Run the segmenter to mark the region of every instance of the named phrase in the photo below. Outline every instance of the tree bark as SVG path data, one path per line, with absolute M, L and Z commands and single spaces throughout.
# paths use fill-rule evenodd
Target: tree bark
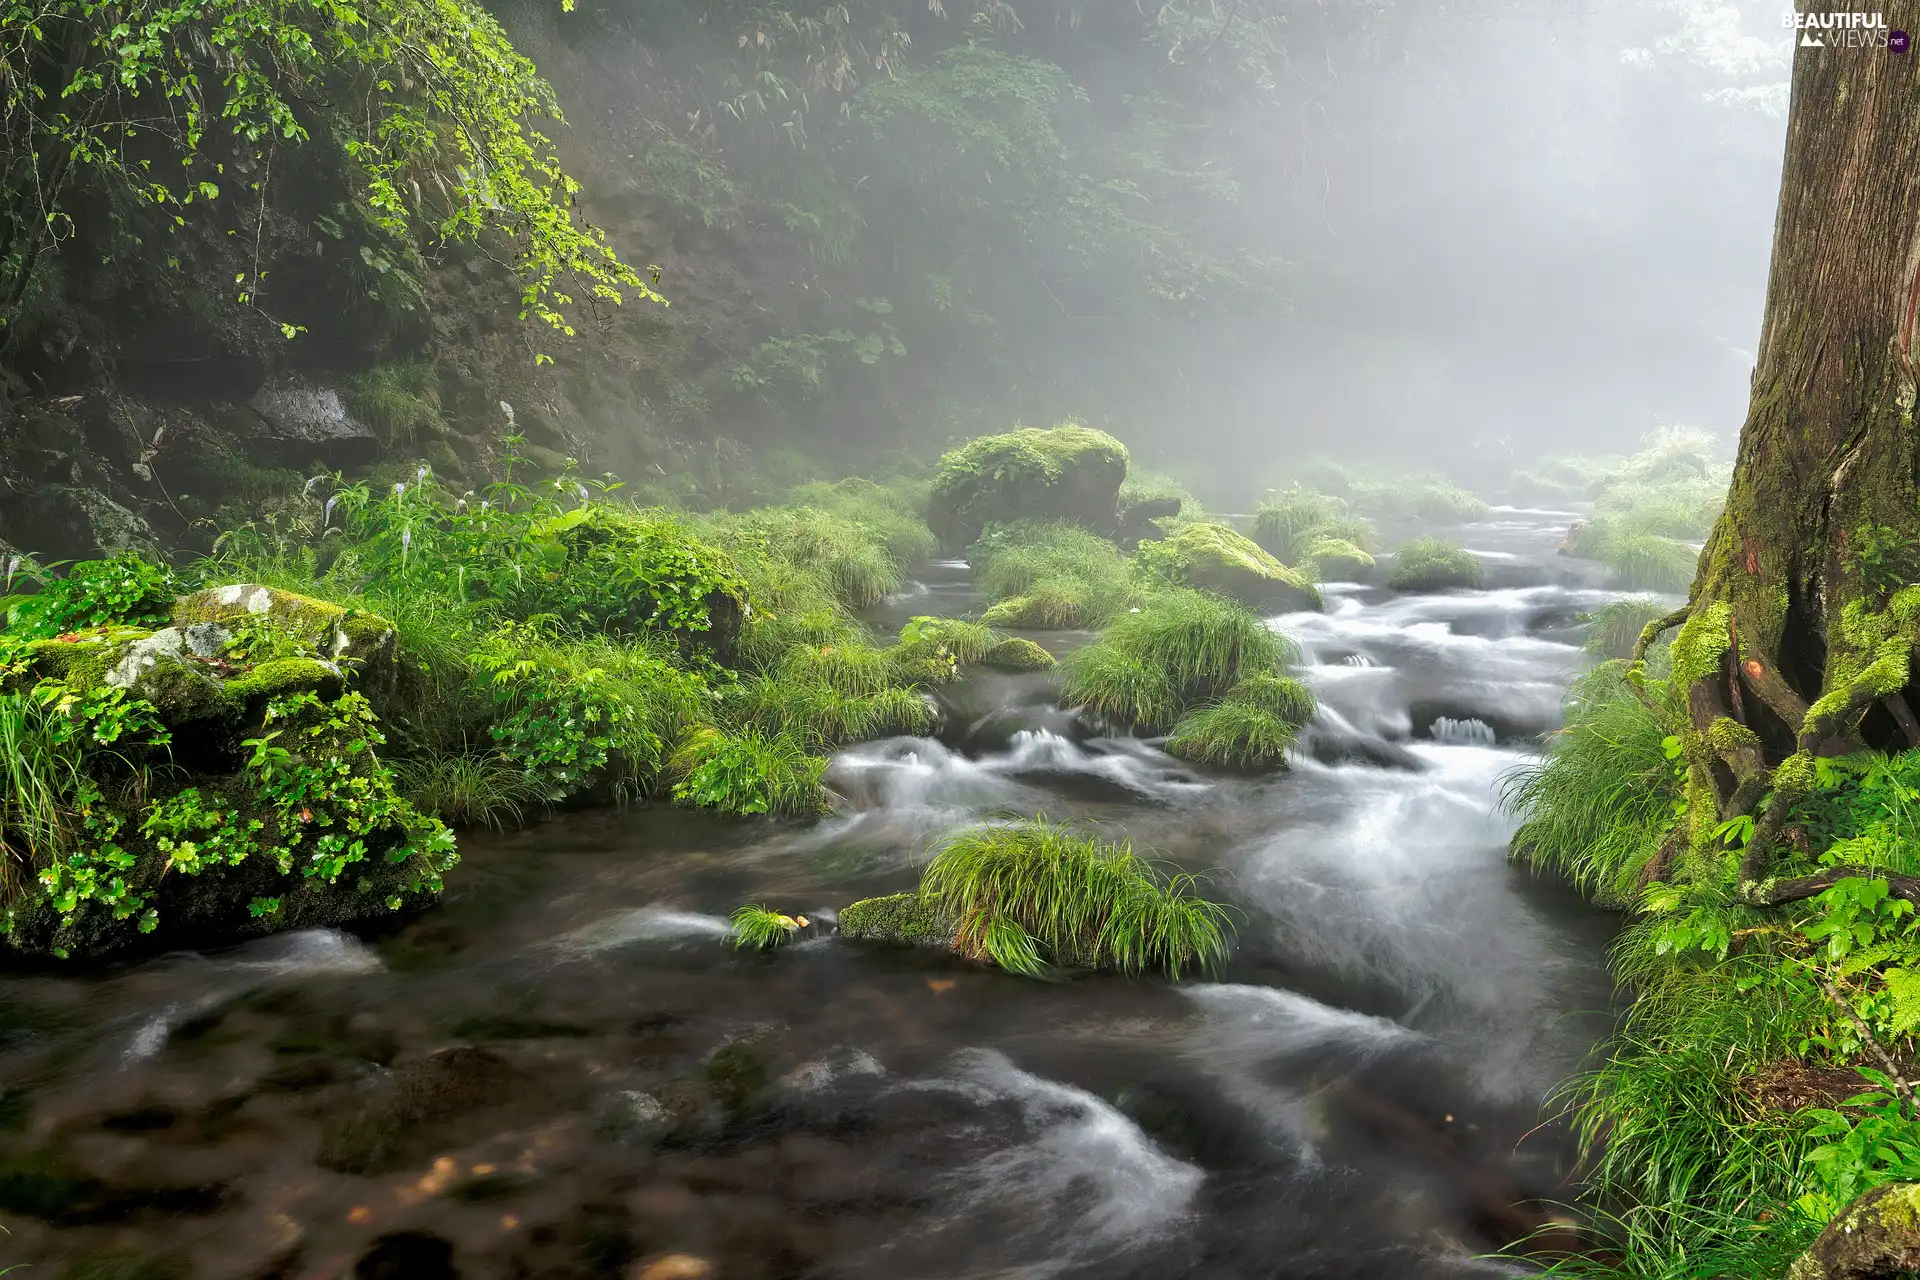
M 1787 1280 L 1892 1280 L 1920 1268 L 1920 1184 L 1897 1183 L 1881 1186 L 1863 1194 L 1832 1220 L 1809 1250 L 1792 1266 Z
M 1914 432 L 1916 329 L 1920 324 L 1920 53 L 1834 44 L 1797 49 L 1786 154 L 1759 356 L 1725 512 L 1707 542 L 1673 652 L 1675 680 L 1684 690 L 1688 721 L 1679 728 L 1689 772 L 1688 845 L 1697 852 L 1732 857 L 1716 833 L 1731 816 L 1756 817 L 1739 864 L 1748 899 L 1757 902 L 1787 810 L 1813 784 L 1813 757 L 1875 744 L 1906 746 L 1913 732 L 1909 657 L 1920 636 L 1920 571 L 1920 443 Z M 1889 28 L 1920 31 L 1920 0 L 1896 0 L 1881 7 Z

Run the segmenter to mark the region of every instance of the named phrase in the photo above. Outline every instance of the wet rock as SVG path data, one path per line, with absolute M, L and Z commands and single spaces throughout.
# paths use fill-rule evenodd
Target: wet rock
M 380 1236 L 356 1263 L 353 1272 L 355 1280 L 457 1280 L 459 1273 L 455 1266 L 453 1245 L 444 1239 L 424 1232 L 400 1232 Z
M 457 1046 L 395 1068 L 383 1084 L 351 1111 L 325 1127 L 317 1160 L 321 1166 L 342 1173 L 365 1174 L 393 1168 L 405 1161 L 408 1138 L 422 1128 L 507 1101 L 528 1083 L 525 1075 L 502 1058 L 484 1049 Z
M 1247 538 L 1222 524 L 1197 523 L 1182 527 L 1151 548 L 1157 565 L 1185 584 L 1227 595 L 1253 608 L 1291 611 L 1320 609 L 1323 601 L 1316 587 Z
M 695 1255 L 683 1253 L 676 1253 L 639 1264 L 632 1272 L 633 1280 L 706 1280 L 715 1274 L 711 1263 Z
M 237 703 L 210 672 L 198 662 L 190 661 L 186 635 L 181 628 L 167 627 L 126 645 L 102 679 L 105 686 L 123 688 L 153 704 L 169 727 L 226 715 L 235 709 Z
M 22 496 L 4 528 L 11 541 L 41 556 L 60 559 L 103 558 L 128 549 L 150 548 L 157 545 L 157 536 L 147 521 L 96 489 L 51 483 Z
M 1050 669 L 1057 664 L 1053 655 L 1036 643 L 1024 638 L 1015 637 L 1004 640 L 993 646 L 981 660 L 982 665 L 1010 671 L 1029 671 Z
M 1128 455 L 1124 445 L 1102 431 L 1066 424 L 1050 430 L 1030 428 L 977 439 L 943 457 L 930 496 L 929 523 L 944 545 L 957 550 L 972 542 L 990 524 L 1022 519 L 1067 520 L 1104 532 L 1116 527 L 1119 489 L 1127 474 Z
M 371 428 L 351 415 L 338 391 L 294 377 L 273 382 L 257 391 L 247 404 L 253 416 L 232 415 L 228 418 L 248 436 L 248 450 L 255 462 L 298 469 L 315 465 L 331 468 L 352 468 L 372 462 L 379 454 L 378 440 Z
M 1182 498 L 1150 499 L 1136 503 L 1119 513 L 1113 540 L 1124 550 L 1133 551 L 1142 541 L 1160 538 L 1163 534 L 1156 521 L 1178 517 L 1183 505 Z
M 954 940 L 953 925 L 946 920 L 934 901 L 915 892 L 862 900 L 849 905 L 839 914 L 839 931 L 845 938 L 901 945 L 951 947 Z

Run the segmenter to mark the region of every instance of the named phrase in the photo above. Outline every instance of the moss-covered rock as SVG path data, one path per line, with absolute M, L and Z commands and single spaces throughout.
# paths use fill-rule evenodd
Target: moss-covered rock
M 1406 543 L 1396 550 L 1388 585 L 1396 591 L 1425 592 L 1459 587 L 1476 588 L 1482 584 L 1484 575 L 1481 563 L 1473 554 L 1459 545 L 1436 538 L 1419 538 Z
M 376 614 L 350 610 L 322 600 L 259 584 L 233 584 L 200 590 L 177 600 L 171 613 L 175 626 L 184 629 L 207 623 L 230 625 L 268 620 L 339 668 L 378 705 L 391 691 L 397 676 L 397 632 L 392 622 Z
M 303 692 L 316 692 L 328 700 L 338 696 L 345 684 L 345 675 L 341 667 L 336 664 L 313 658 L 289 657 L 262 662 L 227 683 L 226 692 L 231 696 L 251 703 Z
M 1056 660 L 1048 651 L 1033 641 L 1024 638 L 1014 637 L 1001 641 L 990 649 L 982 660 L 983 665 L 1011 671 L 1029 671 L 1050 669 L 1056 665 Z
M 942 914 L 936 902 L 917 893 L 906 893 L 857 901 L 844 909 L 838 919 L 839 932 L 846 938 L 900 945 L 951 947 L 954 940 L 954 927 Z
M 978 438 L 942 457 L 929 500 L 929 523 L 944 545 L 955 550 L 971 543 L 991 524 L 1027 519 L 1065 520 L 1107 533 L 1117 525 L 1118 493 L 1127 473 L 1128 455 L 1125 446 L 1105 432 L 1068 423 L 1052 429 L 1023 428 L 1005 434 Z
M 1180 583 L 1231 597 L 1253 608 L 1285 611 L 1318 610 L 1323 606 L 1318 588 L 1247 538 L 1223 524 L 1195 523 L 1179 528 L 1162 541 L 1143 544 L 1143 552 L 1156 571 Z
M 1317 537 L 1307 547 L 1307 558 L 1322 577 L 1354 576 L 1374 567 L 1377 561 L 1371 554 L 1347 539 L 1331 537 Z

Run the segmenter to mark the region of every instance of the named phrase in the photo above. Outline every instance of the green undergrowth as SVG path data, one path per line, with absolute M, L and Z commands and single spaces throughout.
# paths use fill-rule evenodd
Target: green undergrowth
M 1285 482 L 1271 491 L 1270 503 L 1276 497 L 1287 503 L 1299 501 L 1299 495 L 1338 500 L 1348 511 L 1371 518 L 1442 523 L 1459 523 L 1484 517 L 1491 508 L 1483 499 L 1442 475 L 1432 472 L 1393 473 L 1370 467 L 1356 467 L 1329 458 L 1313 458 L 1288 465 Z
M 1346 498 L 1309 489 L 1294 483 L 1268 493 L 1255 510 L 1253 540 L 1284 563 L 1297 568 L 1310 565 L 1318 576 L 1337 571 L 1371 567 L 1378 536 L 1372 521 L 1353 513 Z
M 567 474 L 526 485 L 511 441 L 495 479 L 477 490 L 453 490 L 424 466 L 386 487 L 318 480 L 223 534 L 204 561 L 175 570 L 130 556 L 74 566 L 65 577 L 25 565 L 0 638 L 0 742 L 11 747 L 0 814 L 0 897 L 18 946 L 54 951 L 111 950 L 120 931 L 215 926 L 236 885 L 257 889 L 240 907 L 259 927 L 364 914 L 434 895 L 455 854 L 446 825 L 507 827 L 560 805 L 655 800 L 743 815 L 804 816 L 825 812 L 827 751 L 863 737 L 930 731 L 938 716 L 927 691 L 1001 651 L 1002 637 L 980 623 L 920 616 L 894 636 L 877 635 L 855 613 L 901 585 L 907 566 L 935 549 L 912 486 L 850 480 L 801 486 L 787 503 L 746 512 L 702 514 L 628 504 L 616 483 Z
M 1723 505 L 1731 468 L 1713 436 L 1693 428 L 1669 427 L 1648 435 L 1638 452 L 1619 460 L 1561 459 L 1515 476 L 1517 487 L 1592 500 L 1592 514 L 1572 527 L 1562 547 L 1565 554 L 1606 564 L 1616 585 L 1629 591 L 1684 592 L 1692 580 L 1700 555 L 1694 546 L 1707 537 Z
M 1231 931 L 1223 908 L 1200 897 L 1193 876 L 1165 873 L 1123 842 L 1108 842 L 1041 819 L 964 830 L 946 840 L 924 872 L 918 896 L 926 911 L 894 913 L 917 921 L 923 914 L 951 930 L 954 951 L 1025 976 L 1040 976 L 1056 968 L 1105 969 L 1127 974 L 1157 973 L 1178 980 L 1185 972 L 1214 972 L 1228 955 Z
M 1557 1096 L 1583 1138 L 1585 1189 L 1594 1228 L 1617 1258 L 1564 1260 L 1552 1274 L 1675 1278 L 1713 1275 L 1776 1278 L 1834 1215 L 1862 1191 L 1886 1182 L 1920 1179 L 1920 1119 L 1885 1065 L 1909 1076 L 1920 1053 L 1920 937 L 1912 904 L 1891 896 L 1883 876 L 1920 872 L 1920 752 L 1817 759 L 1811 788 L 1787 813 L 1782 836 L 1800 875 L 1834 865 L 1867 868 L 1804 900 L 1766 909 L 1744 905 L 1737 891 L 1737 859 L 1751 827 L 1694 808 L 1688 751 L 1678 733 L 1686 709 L 1657 647 L 1643 679 L 1607 662 L 1577 682 L 1545 756 L 1508 777 L 1503 800 L 1520 821 L 1512 845 L 1515 857 L 1630 915 L 1611 956 L 1614 975 L 1634 998 L 1616 1034 Z

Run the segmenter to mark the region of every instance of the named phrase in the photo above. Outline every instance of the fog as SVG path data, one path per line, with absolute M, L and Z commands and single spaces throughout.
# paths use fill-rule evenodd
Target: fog
M 1221 411 L 1209 414 L 1228 453 L 1310 442 L 1391 450 L 1395 458 L 1471 466 L 1476 456 L 1621 449 L 1661 422 L 1696 422 L 1731 440 L 1742 418 L 1762 306 L 1785 120 L 1785 80 L 1792 44 L 1772 4 L 1644 0 L 1612 4 L 1467 4 L 1383 26 L 1375 44 L 1332 45 L 1288 66 L 1303 93 L 1242 134 L 1267 182 L 1249 195 L 1263 235 L 1292 262 L 1285 315 L 1206 357 L 1192 383 L 1226 389 Z

